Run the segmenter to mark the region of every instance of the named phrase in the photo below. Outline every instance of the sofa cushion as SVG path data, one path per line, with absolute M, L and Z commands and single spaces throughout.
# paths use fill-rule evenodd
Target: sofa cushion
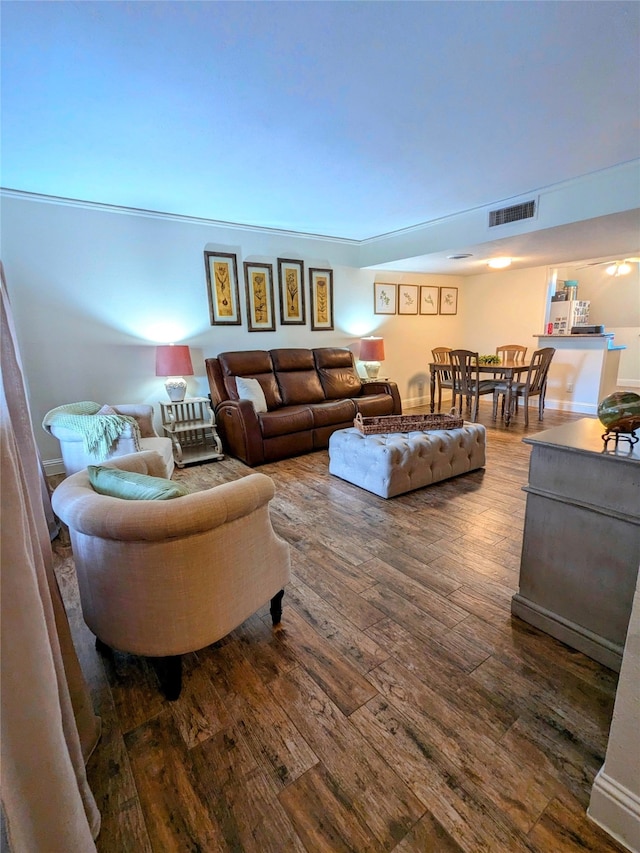
M 316 371 L 312 370 L 301 370 L 275 373 L 284 406 L 316 403 L 325 401 L 325 396 Z
M 236 383 L 236 377 L 257 379 L 261 386 L 265 397 L 268 410 L 277 408 L 282 405 L 282 398 L 273 371 L 273 366 L 270 355 L 267 351 L 222 352 L 218 357 L 218 361 L 225 386 L 229 399 L 235 400 L 239 399 Z
M 87 469 L 91 486 L 97 493 L 126 500 L 166 500 L 190 494 L 180 483 L 166 479 L 110 467 L 89 465 Z
M 267 351 L 258 350 L 256 351 L 250 351 L 224 352 L 219 354 L 218 359 L 224 376 L 245 376 L 263 373 L 273 373 L 273 367 L 270 355 Z
M 265 439 L 313 429 L 313 416 L 308 406 L 290 406 L 288 407 L 274 410 L 263 414 L 259 414 L 258 417 L 263 438 Z
M 281 348 L 271 350 L 270 353 L 274 372 L 305 370 L 315 370 L 315 364 L 313 351 L 309 349 L 299 348 Z
M 312 350 L 299 348 L 293 349 L 272 349 L 270 353 L 283 404 L 286 406 L 325 401 L 325 396 L 317 374 Z
M 343 348 L 318 348 L 313 350 L 315 364 L 326 398 L 331 400 L 355 397 L 360 394 L 362 384 L 356 370 L 353 355 L 350 350 Z
M 318 373 L 325 395 L 329 399 L 341 399 L 359 396 L 362 386 L 361 380 L 353 368 L 319 368 Z
M 250 378 L 236 377 L 236 385 L 239 399 L 249 400 L 253 404 L 255 411 L 259 413 L 267 411 L 267 405 L 264 393 L 259 381 L 256 379 Z
M 353 400 L 347 399 L 345 400 L 334 400 L 310 405 L 309 408 L 313 417 L 313 424 L 314 428 L 329 426 L 346 423 L 352 423 L 356 414 L 356 407 Z

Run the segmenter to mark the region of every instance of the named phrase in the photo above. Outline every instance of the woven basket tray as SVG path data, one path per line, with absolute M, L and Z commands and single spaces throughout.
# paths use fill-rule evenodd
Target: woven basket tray
M 363 417 L 359 412 L 353 422 L 355 428 L 366 435 L 400 432 L 437 430 L 446 429 L 455 429 L 463 426 L 463 419 L 456 414 L 453 408 L 450 414 L 433 414 L 395 415 L 372 417 Z

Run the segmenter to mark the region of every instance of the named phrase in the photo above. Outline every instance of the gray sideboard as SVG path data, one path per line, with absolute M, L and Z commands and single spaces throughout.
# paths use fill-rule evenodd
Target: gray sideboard
M 530 462 L 523 544 L 518 592 L 513 596 L 511 609 L 513 614 L 614 670 L 619 672 L 640 562 L 640 442 L 631 450 L 626 442 L 620 444 L 617 451 L 605 452 L 601 436 L 604 430 L 599 420 L 585 418 L 523 439 L 532 447 Z

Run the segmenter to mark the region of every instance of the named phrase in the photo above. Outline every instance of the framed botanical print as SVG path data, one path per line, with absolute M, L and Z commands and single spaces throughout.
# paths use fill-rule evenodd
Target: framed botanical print
M 439 300 L 439 287 L 435 286 L 420 286 L 420 307 L 419 311 L 421 315 L 438 314 Z
M 325 330 L 333 330 L 333 271 L 329 269 L 309 268 L 311 331 Z
M 418 303 L 419 289 L 418 285 L 398 284 L 398 314 L 418 314 Z
M 458 287 L 440 287 L 439 311 L 441 315 L 453 315 L 457 314 L 458 294 Z
M 278 258 L 279 301 L 280 305 L 280 321 L 282 325 L 304 325 L 306 321 L 304 284 L 304 261 Z
M 244 262 L 244 268 L 249 332 L 260 331 L 275 331 L 274 301 L 272 264 Z
M 235 254 L 205 251 L 204 255 L 206 272 L 211 325 L 241 325 L 237 266 L 237 259 Z
M 397 307 L 397 290 L 396 285 L 391 283 L 374 282 L 374 314 L 396 314 Z

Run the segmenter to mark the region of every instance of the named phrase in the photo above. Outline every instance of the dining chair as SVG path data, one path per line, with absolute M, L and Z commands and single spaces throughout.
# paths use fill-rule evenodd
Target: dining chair
M 525 427 L 529 424 L 529 397 L 538 396 L 538 420 L 543 421 L 548 372 L 556 348 L 548 347 L 534 352 L 527 372 L 523 381 L 513 382 L 511 389 L 511 405 L 513 409 L 518 399 L 522 398 L 524 407 Z M 503 394 L 503 403 L 508 391 L 507 381 L 499 381 L 495 383 L 493 402 L 493 418 L 497 418 L 497 408 L 499 395 Z
M 477 421 L 479 402 L 480 396 L 493 393 L 497 382 L 493 380 L 481 380 L 478 368 L 478 353 L 472 351 L 459 349 L 449 351 L 449 360 L 452 366 L 453 388 L 453 396 L 452 403 L 455 408 L 457 398 L 460 397 L 459 410 L 462 414 L 462 400 L 465 399 L 467 410 L 472 406 L 472 421 Z
M 496 355 L 500 356 L 502 361 L 512 361 L 515 363 L 524 363 L 528 349 L 526 346 L 515 344 L 508 344 L 496 348 Z M 515 404 L 515 411 L 518 411 L 518 402 L 516 397 Z M 503 395 L 502 406 L 502 413 L 504 416 L 504 397 Z
M 496 355 L 500 356 L 502 360 L 512 361 L 518 363 L 524 363 L 528 349 L 526 346 L 515 344 L 508 344 L 496 348 Z
M 454 405 L 453 394 L 453 378 L 450 370 L 437 370 L 436 377 L 438 398 L 437 407 L 440 412 L 441 404 L 442 388 L 452 390 L 452 406 Z M 449 354 L 452 348 L 444 347 L 437 347 L 431 350 L 434 363 L 449 363 Z

